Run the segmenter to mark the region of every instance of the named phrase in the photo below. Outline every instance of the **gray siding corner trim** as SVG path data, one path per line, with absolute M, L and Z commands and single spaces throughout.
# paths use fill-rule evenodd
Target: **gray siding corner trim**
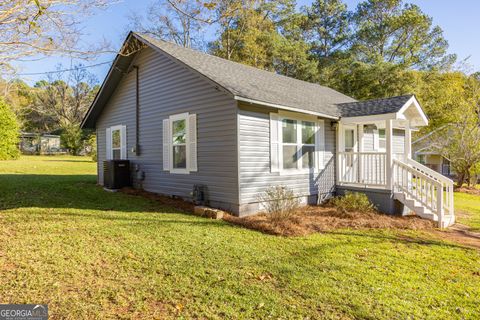
M 132 175 L 134 184 L 148 191 L 168 195 L 191 199 L 194 184 L 206 185 L 211 204 L 236 213 L 239 203 L 237 153 L 237 130 L 236 101 L 229 95 L 217 89 L 199 75 L 191 72 L 155 50 L 147 48 L 137 54 L 133 63 L 139 67 L 139 81 L 140 103 L 139 126 L 140 156 L 131 151 L 135 143 L 135 72 L 125 74 L 107 103 L 97 122 L 98 164 L 98 182 L 103 185 L 103 162 L 105 158 L 106 141 L 105 130 L 110 126 L 122 124 L 127 126 L 127 158 L 131 161 L 132 169 L 138 168 L 146 174 L 143 181 L 138 180 L 134 170 Z M 185 112 L 197 115 L 197 150 L 198 171 L 187 174 L 174 174 L 163 170 L 163 152 L 162 148 L 163 128 L 162 120 L 172 115 Z
M 325 119 L 325 148 L 324 159 L 325 169 L 318 173 L 304 173 L 283 175 L 278 172 L 270 172 L 270 127 L 269 109 L 261 107 L 239 103 L 238 116 L 239 174 L 240 208 L 240 215 L 249 214 L 258 209 L 258 195 L 265 191 L 268 187 L 276 185 L 284 185 L 290 187 L 298 196 L 307 197 L 310 202 L 320 194 L 321 198 L 333 195 L 335 188 L 335 161 L 336 135 L 330 120 Z

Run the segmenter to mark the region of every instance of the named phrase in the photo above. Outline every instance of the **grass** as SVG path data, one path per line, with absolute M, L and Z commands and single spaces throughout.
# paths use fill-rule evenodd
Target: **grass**
M 209 220 L 182 213 L 142 198 L 104 191 L 95 184 L 95 164 L 83 158 L 65 157 L 24 157 L 17 161 L 0 162 L 0 303 L 48 303 L 51 319 L 114 318 L 262 318 L 387 319 L 426 318 L 445 319 L 478 319 L 480 315 L 480 256 L 478 251 L 434 239 L 427 234 L 416 232 L 338 230 L 334 232 L 295 238 L 286 238 L 271 236 L 233 226 L 221 221 Z
M 470 227 L 472 231 L 480 231 L 480 197 L 479 195 L 456 192 L 454 196 L 455 208 L 457 215 L 457 221 Z

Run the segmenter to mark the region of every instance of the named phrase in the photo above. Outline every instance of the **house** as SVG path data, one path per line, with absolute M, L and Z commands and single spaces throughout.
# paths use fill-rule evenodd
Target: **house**
M 440 154 L 440 153 L 437 149 L 433 147 L 432 135 L 440 130 L 444 129 L 446 127 L 442 127 L 425 135 L 419 138 L 412 142 L 413 158 L 416 161 L 445 176 L 449 177 L 453 177 L 454 173 L 451 169 L 450 164 L 450 160 Z
M 57 154 L 63 151 L 61 149 L 60 137 L 59 135 L 55 135 L 43 133 L 26 133 L 24 132 L 20 134 L 20 140 L 19 147 L 20 151 L 24 154 Z
M 411 159 L 411 128 L 428 125 L 428 120 L 414 95 L 361 102 L 329 88 L 250 67 L 132 32 L 128 36 L 82 123 L 82 128 L 96 128 L 98 150 L 98 183 L 103 184 L 102 162 L 109 159 L 128 159 L 131 163 L 133 185 L 152 192 L 192 199 L 194 188 L 202 187 L 207 190 L 209 205 L 242 216 L 258 212 L 262 208 L 257 197 L 271 185 L 285 185 L 292 189 L 304 203 L 318 203 L 336 194 L 357 191 L 367 194 L 380 210 L 390 214 L 403 214 L 410 211 L 439 222 L 442 227 L 454 222 L 453 201 L 453 184 L 450 180 Z

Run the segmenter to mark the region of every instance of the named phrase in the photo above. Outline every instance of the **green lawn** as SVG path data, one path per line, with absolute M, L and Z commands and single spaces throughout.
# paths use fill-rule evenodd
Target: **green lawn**
M 461 193 L 457 192 L 455 195 L 455 208 L 458 217 L 457 222 L 467 225 L 474 231 L 480 231 L 480 196 L 465 193 Z
M 480 256 L 479 251 L 432 239 L 428 234 L 413 232 L 343 230 L 297 238 L 275 237 L 232 226 L 222 221 L 209 220 L 181 213 L 142 198 L 104 191 L 95 185 L 95 164 L 84 158 L 62 157 L 24 157 L 20 160 L 0 162 L 0 303 L 48 303 L 52 319 L 153 318 L 264 318 L 387 319 L 478 319 L 480 315 Z

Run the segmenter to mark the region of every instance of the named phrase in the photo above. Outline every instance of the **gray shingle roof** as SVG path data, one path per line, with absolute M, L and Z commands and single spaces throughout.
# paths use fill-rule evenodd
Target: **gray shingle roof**
M 227 60 L 150 37 L 149 35 L 135 33 L 137 36 L 212 80 L 236 96 L 257 101 L 316 112 L 334 117 L 340 116 L 336 104 L 352 102 L 356 100 L 330 88 L 295 79 Z
M 411 95 L 391 98 L 357 102 L 356 100 L 330 88 L 284 76 L 274 73 L 227 60 L 150 37 L 151 36 L 131 32 L 127 38 L 126 43 L 135 38 L 168 55 L 173 59 L 206 77 L 237 97 L 268 105 L 277 105 L 286 109 L 304 110 L 335 118 L 381 114 L 396 112 L 410 99 Z M 95 99 L 82 122 L 82 128 L 94 128 L 96 120 L 114 91 L 133 59 L 134 55 L 124 55 L 118 54 Z
M 406 95 L 382 99 L 378 99 L 362 101 L 347 103 L 343 103 L 338 105 L 339 110 L 342 117 L 351 117 L 373 115 L 385 114 L 398 112 L 413 95 L 409 94 L 411 95 Z

